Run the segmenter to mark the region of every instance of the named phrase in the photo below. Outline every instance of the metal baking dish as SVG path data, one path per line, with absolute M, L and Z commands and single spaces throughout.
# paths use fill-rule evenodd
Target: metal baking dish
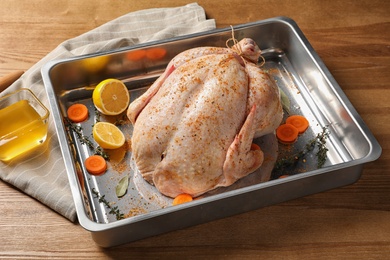
M 87 136 L 91 134 L 91 128 L 96 118 L 91 96 L 94 88 L 101 80 L 108 78 L 116 78 L 124 81 L 131 94 L 132 100 L 138 96 L 162 73 L 170 59 L 180 52 L 190 48 L 201 46 L 225 46 L 226 40 L 230 38 L 232 33 L 231 28 L 220 29 L 171 39 L 134 46 L 105 53 L 101 53 L 50 62 L 43 67 L 42 73 L 57 131 L 80 224 L 92 233 L 93 240 L 102 247 L 109 247 L 256 209 L 311 194 L 354 183 L 360 178 L 363 164 L 377 159 L 381 153 L 381 147 L 360 117 L 294 21 L 284 16 L 236 26 L 234 32 L 237 39 L 248 37 L 254 39 L 263 51 L 266 62 L 264 66 L 275 79 L 278 85 L 288 97 L 290 101 L 290 113 L 302 114 L 309 119 L 311 127 L 292 148 L 277 143 L 272 135 L 256 140 L 270 156 L 278 150 L 284 154 L 302 149 L 306 143 L 325 127 L 329 130 L 327 161 L 322 168 L 317 169 L 315 155 L 309 154 L 305 160 L 288 172 L 289 177 L 262 182 L 256 179 L 256 172 L 228 189 L 219 189 L 189 203 L 170 207 L 170 200 L 157 193 L 152 186 L 144 183 L 130 166 L 131 150 L 125 150 L 115 156 L 121 159 L 109 161 L 109 170 L 103 176 L 93 176 L 87 173 L 83 165 L 84 159 L 94 153 L 80 142 L 73 131 L 68 130 L 65 123 L 66 109 L 75 102 L 84 103 L 90 110 L 89 120 L 81 124 L 83 133 Z M 158 60 L 145 58 L 135 61 L 130 58 L 135 51 L 152 49 L 150 48 L 163 48 L 167 51 L 166 56 Z M 115 188 L 120 179 L 125 176 L 130 176 L 130 184 L 126 195 L 117 199 Z M 132 129 L 129 123 L 120 126 L 129 140 Z M 111 209 L 117 209 L 128 216 L 124 219 L 117 220 Z M 110 208 L 99 200 L 103 195 Z M 115 121 L 121 118 L 102 118 L 101 120 Z M 276 158 L 267 166 L 272 168 Z

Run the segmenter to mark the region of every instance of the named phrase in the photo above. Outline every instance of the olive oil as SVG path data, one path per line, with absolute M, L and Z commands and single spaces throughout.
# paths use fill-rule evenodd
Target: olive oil
M 47 134 L 47 124 L 30 104 L 28 100 L 20 100 L 0 110 L 0 160 L 4 161 L 8 161 L 31 150 L 40 145 L 45 141 Z

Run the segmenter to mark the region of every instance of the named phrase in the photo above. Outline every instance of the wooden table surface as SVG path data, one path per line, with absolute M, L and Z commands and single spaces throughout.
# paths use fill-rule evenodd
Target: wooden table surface
M 365 165 L 361 179 L 352 185 L 313 195 L 239 215 L 149 238 L 114 248 L 104 249 L 97 246 L 92 239 L 90 233 L 78 225 L 70 222 L 45 206 L 6 183 L 0 181 L 0 259 L 67 259 L 174 258 L 178 256 L 184 258 L 269 259 L 388 259 L 390 255 L 390 88 L 390 2 L 385 0 L 354 0 L 346 1 L 300 0 L 296 1 L 270 0 L 228 0 L 220 1 L 198 0 L 199 4 L 205 8 L 208 17 L 216 19 L 217 27 L 224 27 L 279 16 L 287 16 L 295 20 L 379 142 L 383 149 L 382 156 L 376 161 Z M 52 0 L 2 0 L 0 11 L 0 77 L 16 70 L 26 70 L 65 40 L 77 36 L 126 13 L 147 8 L 180 6 L 191 2 L 182 0 L 139 1 L 123 0 L 107 1 L 85 0 Z

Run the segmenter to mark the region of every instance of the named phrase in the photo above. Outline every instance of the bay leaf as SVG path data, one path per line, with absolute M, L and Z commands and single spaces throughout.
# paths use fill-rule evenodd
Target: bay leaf
M 280 88 L 279 89 L 281 101 L 283 108 L 287 113 L 288 114 L 290 114 L 290 105 L 291 107 L 290 101 L 288 97 L 284 91 Z
M 119 181 L 117 186 L 116 187 L 116 194 L 118 198 L 119 198 L 125 195 L 128 187 L 129 185 L 129 178 L 130 177 L 126 176 Z

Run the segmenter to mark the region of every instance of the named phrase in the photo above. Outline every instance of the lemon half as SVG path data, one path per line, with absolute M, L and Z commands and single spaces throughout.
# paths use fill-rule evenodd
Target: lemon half
M 106 149 L 115 149 L 119 148 L 124 145 L 125 141 L 125 137 L 121 130 L 118 127 L 111 123 L 105 122 L 97 122 L 93 127 L 92 131 L 94 140 L 103 148 Z
M 115 79 L 106 79 L 99 83 L 95 88 L 92 96 L 93 102 L 98 111 L 105 115 L 118 115 L 125 111 L 129 105 L 130 99 L 130 95 L 128 90 L 122 81 Z

